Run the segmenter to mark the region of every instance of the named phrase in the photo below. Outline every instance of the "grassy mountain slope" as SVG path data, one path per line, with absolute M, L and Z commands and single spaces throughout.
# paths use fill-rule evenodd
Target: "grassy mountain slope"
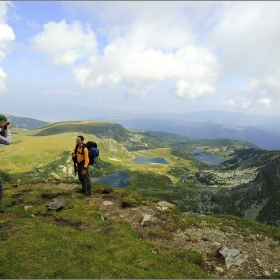
M 0 168 L 7 176 L 2 179 L 12 181 L 49 180 L 58 179 L 62 180 L 74 178 L 71 151 L 74 147 L 77 135 L 84 134 L 86 141 L 93 140 L 97 142 L 101 152 L 100 156 L 97 161 L 100 169 L 90 168 L 91 177 L 101 178 L 121 170 L 129 174 L 131 184 L 129 188 L 145 196 L 151 196 L 166 200 L 177 205 L 181 211 L 189 211 L 203 214 L 220 213 L 232 213 L 241 216 L 245 208 L 240 208 L 239 212 L 230 207 L 231 203 L 225 203 L 222 193 L 228 193 L 232 188 L 243 184 L 247 184 L 254 180 L 259 170 L 271 160 L 280 155 L 278 151 L 267 151 L 259 150 L 249 143 L 227 139 L 201 140 L 193 140 L 177 135 L 167 133 L 147 131 L 127 130 L 118 125 L 93 121 L 86 121 L 82 122 L 67 122 L 51 124 L 36 130 L 21 132 L 13 136 L 14 141 L 12 145 L 0 147 L 2 158 Z M 222 165 L 210 166 L 195 159 L 192 151 L 198 147 L 204 149 L 204 153 L 222 157 L 227 160 Z M 144 156 L 165 158 L 170 164 L 134 164 L 133 159 L 140 155 Z M 234 197 L 229 193 L 229 198 Z
M 202 269 L 202 256 L 198 252 L 185 250 L 177 250 L 148 242 L 147 238 L 140 237 L 127 221 L 123 220 L 115 221 L 102 216 L 97 206 L 93 205 L 91 201 L 75 193 L 76 185 L 72 183 L 64 184 L 50 184 L 38 183 L 30 185 L 21 185 L 17 187 L 10 185 L 6 188 L 6 213 L 1 216 L 0 227 L 0 241 L 1 245 L 0 260 L 0 278 L 7 278 L 44 279 L 48 278 L 79 279 L 121 279 L 129 278 L 133 279 L 140 278 L 144 279 L 155 278 L 213 278 Z M 59 197 L 65 201 L 67 208 L 60 211 L 49 211 L 45 205 L 50 202 L 53 197 Z M 98 193 L 98 185 L 94 196 L 105 199 L 112 199 L 112 195 L 108 196 Z M 136 194 L 130 193 L 130 198 L 139 203 L 141 198 Z M 113 197 L 118 198 L 128 194 L 116 191 Z M 176 227 L 176 219 L 171 219 L 169 223 Z M 24 206 L 29 206 L 28 210 L 24 210 Z
M 270 271 L 279 260 L 280 254 L 278 245 L 280 238 L 280 229 L 270 227 L 254 222 L 234 217 L 224 215 L 214 216 L 200 216 L 184 215 L 174 208 L 163 211 L 159 210 L 156 206 L 157 199 L 145 199 L 135 192 L 124 189 L 114 189 L 104 192 L 104 186 L 95 183 L 93 187 L 94 196 L 86 198 L 75 191 L 80 187 L 74 181 L 59 181 L 53 182 L 34 182 L 26 184 L 5 184 L 5 213 L 1 214 L 0 225 L 0 276 L 4 279 L 44 279 L 51 278 L 74 279 L 178 279 L 235 278 L 254 278 L 258 275 L 264 275 L 264 269 Z M 245 243 L 248 249 L 252 250 L 257 246 L 259 250 L 238 268 L 234 267 L 224 270 L 222 274 L 214 269 L 218 267 L 224 267 L 224 260 L 216 254 L 219 246 L 244 247 Z M 59 211 L 48 210 L 46 206 L 54 198 L 61 198 L 66 204 L 66 208 Z M 267 246 L 274 246 L 274 253 L 266 263 L 265 259 Z M 255 258 L 262 258 L 264 268 L 254 267 Z M 146 212 L 150 214 L 153 219 L 140 226 Z M 106 206 L 102 205 L 104 201 L 111 201 L 114 205 Z M 275 279 L 280 276 L 275 273 L 271 277 Z M 217 236 L 221 236 L 223 241 L 220 240 Z M 241 239 L 244 244 L 240 245 Z
M 35 130 L 21 131 L 13 135 L 13 145 L 0 147 L 1 156 L 0 167 L 2 171 L 4 184 L 3 206 L 5 213 L 0 215 L 0 277 L 5 278 L 123 278 L 190 278 L 256 278 L 266 275 L 264 269 L 269 270 L 271 277 L 280 278 L 275 270 L 280 261 L 279 241 L 280 237 L 280 229 L 246 219 L 255 220 L 275 226 L 279 218 L 278 206 L 279 198 L 279 183 L 277 170 L 279 166 L 279 152 L 262 151 L 251 147 L 249 143 L 227 139 L 205 140 L 194 140 L 166 133 L 127 130 L 113 124 L 104 125 L 99 122 L 68 122 L 48 125 Z M 84 134 L 86 141 L 93 140 L 97 142 L 101 152 L 97 162 L 101 169 L 91 168 L 91 176 L 100 178 L 121 170 L 129 174 L 131 178 L 129 187 L 125 189 L 112 189 L 103 184 L 93 183 L 94 196 L 86 198 L 75 191 L 81 187 L 73 174 L 71 151 L 75 145 L 75 140 L 78 134 Z M 243 248 L 253 255 L 240 269 L 227 269 L 221 274 L 215 268 L 224 266 L 224 262 L 217 254 L 218 246 L 235 246 L 232 248 Z M 203 148 L 205 153 L 220 156 L 229 160 L 218 166 L 210 166 L 195 160 L 192 151 L 197 148 Z M 139 155 L 154 157 L 164 157 L 170 164 L 134 164 L 133 159 Z M 49 211 L 46 206 L 55 196 L 66 202 L 67 208 L 60 211 Z M 162 211 L 155 205 L 160 199 L 176 204 L 175 208 Z M 145 214 L 150 214 L 152 219 L 141 226 L 141 222 Z M 107 199 L 115 204 L 106 208 L 102 203 Z M 263 266 L 257 266 L 256 258 L 263 259 Z M 255 251 L 254 247 L 262 248 L 260 252 Z M 265 262 L 266 249 L 269 259 Z M 225 213 L 237 215 L 228 217 Z M 269 248 L 273 248 L 273 256 Z
M 64 132 L 77 132 L 81 134 L 93 134 L 100 138 L 113 138 L 118 141 L 123 141 L 128 139 L 128 131 L 121 126 L 117 124 L 104 122 L 94 121 L 85 121 L 81 122 L 64 122 L 52 124 L 46 126 L 33 136 L 46 136 L 63 133 Z

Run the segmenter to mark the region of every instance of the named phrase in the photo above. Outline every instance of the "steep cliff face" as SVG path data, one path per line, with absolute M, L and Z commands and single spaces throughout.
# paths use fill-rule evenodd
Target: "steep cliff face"
M 89 132 L 94 134 L 98 137 L 101 138 L 112 138 L 116 140 L 117 141 L 125 141 L 129 139 L 128 132 L 126 129 L 124 129 L 121 125 L 115 124 L 110 125 L 112 126 L 108 125 L 101 127 L 97 127 L 89 129 L 90 130 Z
M 277 158 L 269 162 L 268 163 L 266 166 L 261 169 L 256 178 L 256 180 L 268 180 L 274 184 L 280 184 L 280 157 Z
M 204 214 L 222 213 L 227 214 L 231 214 L 248 219 L 257 221 L 272 226 L 280 227 L 280 156 L 271 160 L 270 159 L 264 167 L 260 168 L 255 178 L 248 183 L 239 184 L 231 188 L 211 188 L 211 179 L 209 182 L 209 177 L 204 177 L 199 179 L 206 179 L 204 189 L 196 193 L 195 198 L 192 198 L 192 208 L 197 212 Z
M 280 227 L 280 157 L 278 157 L 273 160 L 268 162 L 263 168 L 261 168 L 256 177 L 253 181 L 245 185 L 238 187 L 231 192 L 231 198 L 235 199 L 235 203 L 234 212 L 239 214 L 245 218 L 252 219 L 269 225 L 276 226 Z

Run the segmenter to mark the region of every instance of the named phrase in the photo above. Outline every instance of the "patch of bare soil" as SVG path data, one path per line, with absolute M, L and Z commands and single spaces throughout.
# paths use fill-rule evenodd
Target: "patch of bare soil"
M 159 235 L 153 236 L 149 234 L 152 230 L 157 231 L 169 231 L 168 226 L 168 222 L 163 221 L 161 213 L 165 212 L 155 207 L 157 206 L 142 204 L 136 207 L 127 207 L 123 208 L 121 199 L 110 197 L 106 198 L 93 195 L 87 199 L 88 203 L 96 206 L 104 219 L 123 220 L 128 221 L 141 238 L 153 243 L 174 248 L 190 250 L 201 252 L 203 256 L 203 268 L 210 274 L 217 278 L 229 279 L 252 278 L 256 279 L 261 278 L 268 278 L 275 274 L 279 274 L 280 268 L 280 249 L 279 242 L 269 238 L 251 235 L 250 237 L 244 238 L 241 234 L 234 230 L 230 233 L 221 231 L 217 228 L 209 228 L 206 221 L 201 221 L 201 228 L 194 226 L 184 229 L 177 228 L 172 230 L 172 236 L 163 236 Z M 239 249 L 242 253 L 246 253 L 250 256 L 240 265 L 227 268 L 223 259 L 217 252 L 222 247 L 226 247 L 232 249 Z M 141 225 L 145 213 L 151 216 L 151 220 Z M 103 201 L 110 201 L 114 204 L 104 206 Z

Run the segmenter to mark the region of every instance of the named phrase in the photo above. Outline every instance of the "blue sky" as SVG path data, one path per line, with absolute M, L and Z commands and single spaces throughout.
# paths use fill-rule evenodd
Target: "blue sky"
M 10 2 L 0 1 L 0 112 L 6 114 L 36 118 L 49 121 L 67 120 L 73 105 L 81 106 L 81 119 L 83 119 L 82 107 L 117 111 L 125 113 L 157 113 L 183 113 L 202 110 L 217 110 L 245 112 L 251 114 L 280 115 L 280 47 L 280 2 L 276 1 L 141 1 L 26 1 Z

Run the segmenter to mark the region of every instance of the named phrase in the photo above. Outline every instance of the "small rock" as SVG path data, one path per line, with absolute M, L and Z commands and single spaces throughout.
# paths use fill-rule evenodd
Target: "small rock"
M 165 201 L 160 201 L 162 202 L 158 202 L 157 205 L 161 207 L 175 207 L 175 205 Z
M 256 261 L 260 267 L 261 264 L 261 261 L 258 259 L 256 259 Z
M 143 226 L 145 222 L 150 220 L 151 216 L 149 214 L 145 214 L 141 223 L 141 226 Z
M 24 210 L 27 210 L 33 207 L 32 205 L 25 205 L 24 208 Z
M 238 266 L 242 263 L 247 259 L 249 255 L 246 253 L 241 253 L 240 250 L 236 249 L 230 249 L 226 247 L 224 247 L 220 249 L 219 252 L 225 259 L 225 263 L 227 268 L 229 268 L 233 265 L 237 265 Z
M 113 202 L 109 201 L 104 201 L 103 204 L 105 206 L 109 206 L 115 204 Z
M 163 211 L 169 208 L 167 207 L 155 207 Z
M 224 272 L 224 269 L 220 267 L 216 267 L 215 270 L 216 271 L 220 273 Z
M 264 272 L 265 276 L 271 276 L 270 272 L 266 271 Z
M 278 273 L 278 269 L 274 269 L 274 273 Z

